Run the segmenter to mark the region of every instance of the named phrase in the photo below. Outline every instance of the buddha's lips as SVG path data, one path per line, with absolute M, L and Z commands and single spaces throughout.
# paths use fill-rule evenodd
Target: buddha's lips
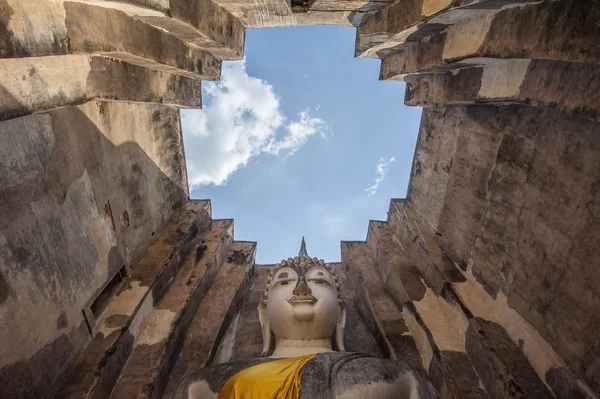
M 316 303 L 317 301 L 317 297 L 316 299 L 313 295 L 310 295 L 306 296 L 293 296 L 288 299 L 288 302 L 293 305 L 293 304 L 306 303 Z

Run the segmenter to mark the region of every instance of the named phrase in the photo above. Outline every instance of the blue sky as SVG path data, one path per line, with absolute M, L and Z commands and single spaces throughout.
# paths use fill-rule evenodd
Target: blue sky
M 224 63 L 222 81 L 213 83 L 203 82 L 203 110 L 182 110 L 182 120 L 191 196 L 196 199 L 211 198 L 214 218 L 235 218 L 235 240 L 258 241 L 257 263 L 274 263 L 298 253 L 301 236 L 306 237 L 309 254 L 333 262 L 340 260 L 340 240 L 365 240 L 369 219 L 385 220 L 390 198 L 405 197 L 417 136 L 421 109 L 403 106 L 404 83 L 378 81 L 380 61 L 354 58 L 355 28 L 319 26 L 269 29 L 247 29 L 245 61 Z

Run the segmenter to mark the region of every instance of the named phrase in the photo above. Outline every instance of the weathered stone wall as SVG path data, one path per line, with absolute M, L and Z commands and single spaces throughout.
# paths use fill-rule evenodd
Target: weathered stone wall
M 598 267 L 597 255 L 600 248 L 600 220 L 596 212 L 600 182 L 600 124 L 569 116 L 554 111 L 518 106 L 504 107 L 476 107 L 427 110 L 424 114 L 408 199 L 421 216 L 436 230 L 438 242 L 454 261 L 470 272 L 490 297 L 506 303 L 532 325 L 573 368 L 598 389 L 596 365 L 597 330 L 600 326 L 598 316 L 599 284 L 594 277 Z M 445 177 L 438 180 L 428 179 L 429 174 Z M 453 129 L 459 123 L 460 129 Z
M 432 353 L 423 358 L 431 374 L 444 396 L 464 397 L 467 385 L 460 385 L 451 371 L 466 361 L 490 397 L 594 397 L 600 390 L 597 369 L 599 290 L 597 279 L 600 227 L 597 209 L 600 168 L 598 109 L 598 50 L 600 7 L 599 1 L 415 2 L 396 0 L 358 27 L 356 55 L 382 59 L 380 78 L 407 82 L 405 104 L 432 107 L 424 110 L 407 199 L 392 201 L 387 222 L 398 242 L 391 246 L 380 239 L 370 239 L 373 260 L 395 247 L 414 264 L 427 288 L 425 297 L 407 295 L 408 289 L 421 287 L 409 277 L 395 277 L 401 282 L 387 287 L 392 296 L 411 299 L 405 305 L 418 316 L 402 311 L 422 355 Z M 419 340 L 421 330 L 426 330 L 428 340 Z M 454 351 L 452 357 L 445 356 L 445 348 Z M 369 237 L 376 236 L 370 226 Z
M 231 48 L 222 45 L 223 36 L 214 38 L 159 11 L 133 4 L 105 1 L 44 1 L 0 0 L 0 142 L 0 318 L 5 337 L 0 345 L 0 382 L 2 397 L 37 398 L 51 395 L 91 338 L 82 311 L 88 311 L 92 301 L 123 266 L 134 270 L 170 218 L 189 201 L 178 107 L 200 107 L 200 79 L 219 78 L 221 59 L 241 58 L 244 28 L 233 18 L 228 18 L 238 34 Z M 86 386 L 83 391 L 63 392 L 60 396 L 102 393 L 104 388 L 92 388 L 113 380 L 95 367 L 104 361 L 109 374 L 123 365 L 101 355 L 114 344 L 128 353 L 130 338 L 101 339 L 115 322 L 98 321 L 91 352 L 83 355 L 90 373 L 76 372 L 70 383 L 70 387 Z M 125 299 L 148 291 L 148 262 L 142 263 L 138 272 L 130 276 L 131 281 L 140 281 L 140 285 L 126 291 Z M 153 285 L 154 297 L 159 297 L 178 265 L 175 261 Z M 132 324 L 142 323 L 148 314 L 133 312 Z M 170 232 L 171 247 L 180 242 L 175 237 L 185 233 L 190 225 L 182 233 Z M 227 29 L 221 32 L 228 37 L 234 31 Z
M 178 114 L 175 110 L 161 106 L 91 102 L 82 105 L 0 122 L 1 164 L 0 270 L 2 293 L 0 309 L 4 338 L 0 347 L 0 386 L 11 387 L 18 381 L 31 392 L 13 392 L 19 397 L 40 397 L 59 372 L 73 360 L 89 336 L 81 311 L 123 265 L 136 265 L 165 222 L 187 201 L 187 186 Z

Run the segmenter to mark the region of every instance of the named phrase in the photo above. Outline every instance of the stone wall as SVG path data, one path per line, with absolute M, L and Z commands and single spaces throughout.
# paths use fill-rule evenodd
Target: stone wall
M 381 254 L 397 251 L 396 274 L 405 269 L 404 257 L 417 268 L 422 281 L 400 276 L 387 286 L 389 293 L 405 303 L 403 313 L 427 368 L 445 397 L 479 395 L 465 387 L 479 384 L 489 397 L 596 397 L 600 389 L 597 376 L 598 316 L 600 310 L 599 283 L 597 279 L 600 226 L 597 211 L 600 159 L 597 86 L 600 3 L 596 1 L 470 2 L 437 5 L 396 0 L 358 28 L 356 55 L 382 59 L 380 78 L 407 82 L 405 104 L 425 106 L 406 200 L 392 200 L 387 222 L 371 222 L 367 239 L 373 260 L 386 263 Z M 476 371 L 470 383 L 461 385 L 452 371 L 463 367 Z M 374 226 L 391 229 L 396 243 L 385 242 Z M 408 290 L 421 290 L 425 283 L 426 295 L 408 295 Z M 382 282 L 391 274 L 383 268 Z M 417 338 L 425 329 L 427 340 Z
M 437 109 L 425 112 L 415 164 L 408 199 L 415 209 L 436 231 L 437 241 L 454 262 L 475 279 L 493 300 L 501 301 L 528 321 L 577 372 L 598 388 L 595 367 L 598 322 L 598 285 L 594 276 L 598 266 L 597 257 L 600 234 L 600 221 L 593 212 L 600 183 L 600 124 L 565 115 L 555 111 L 518 106 L 494 108 L 481 107 Z M 439 180 L 443 187 L 435 187 L 429 182 L 430 191 L 422 192 L 425 176 L 431 173 L 447 177 Z M 455 144 L 446 146 L 445 151 L 429 152 L 430 147 L 440 148 L 440 142 L 448 143 L 449 138 L 454 138 Z M 460 121 L 460 131 L 453 130 L 452 126 Z M 444 159 L 450 159 L 448 167 L 444 168 Z M 527 352 L 528 341 L 522 337 L 525 347 Z M 531 352 L 532 358 L 541 356 Z
M 216 79 L 220 74 L 220 58 L 239 58 L 243 49 L 243 36 L 229 49 L 191 26 L 168 17 L 165 13 L 130 4 L 99 1 L 82 2 L 1 0 L 0 5 L 0 180 L 0 318 L 5 338 L 0 345 L 0 382 L 2 397 L 45 398 L 54 392 L 90 341 L 100 354 L 112 344 L 99 341 L 102 308 L 94 309 L 98 295 L 114 295 L 113 277 L 127 272 L 133 281 L 146 252 L 167 224 L 189 199 L 178 107 L 200 107 L 200 79 Z M 189 224 L 182 233 L 170 232 L 171 248 L 189 228 Z M 95 335 L 91 342 L 90 329 Z
M 82 311 L 112 277 L 124 266 L 136 265 L 166 221 L 187 201 L 187 185 L 178 114 L 172 109 L 154 105 L 143 106 L 90 101 L 82 106 L 64 108 L 0 122 L 2 171 L 0 269 L 2 292 L 0 312 L 5 338 L 0 348 L 0 386 L 9 387 L 18 381 L 33 391 L 32 396 L 40 397 L 56 376 L 54 372 L 59 371 L 72 362 L 89 335 Z

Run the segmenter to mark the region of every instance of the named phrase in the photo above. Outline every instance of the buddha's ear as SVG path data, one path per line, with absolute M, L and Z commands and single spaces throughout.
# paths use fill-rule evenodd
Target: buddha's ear
M 340 352 L 345 352 L 344 341 L 344 336 L 346 321 L 346 307 L 344 302 L 340 300 L 340 312 L 338 322 L 336 328 L 336 343 L 337 347 Z
M 263 343 L 263 347 L 261 355 L 263 357 L 267 356 L 270 349 L 272 336 L 269 321 L 267 317 L 266 310 L 266 305 L 261 301 L 258 306 L 257 310 L 258 310 L 259 319 L 261 327 Z

